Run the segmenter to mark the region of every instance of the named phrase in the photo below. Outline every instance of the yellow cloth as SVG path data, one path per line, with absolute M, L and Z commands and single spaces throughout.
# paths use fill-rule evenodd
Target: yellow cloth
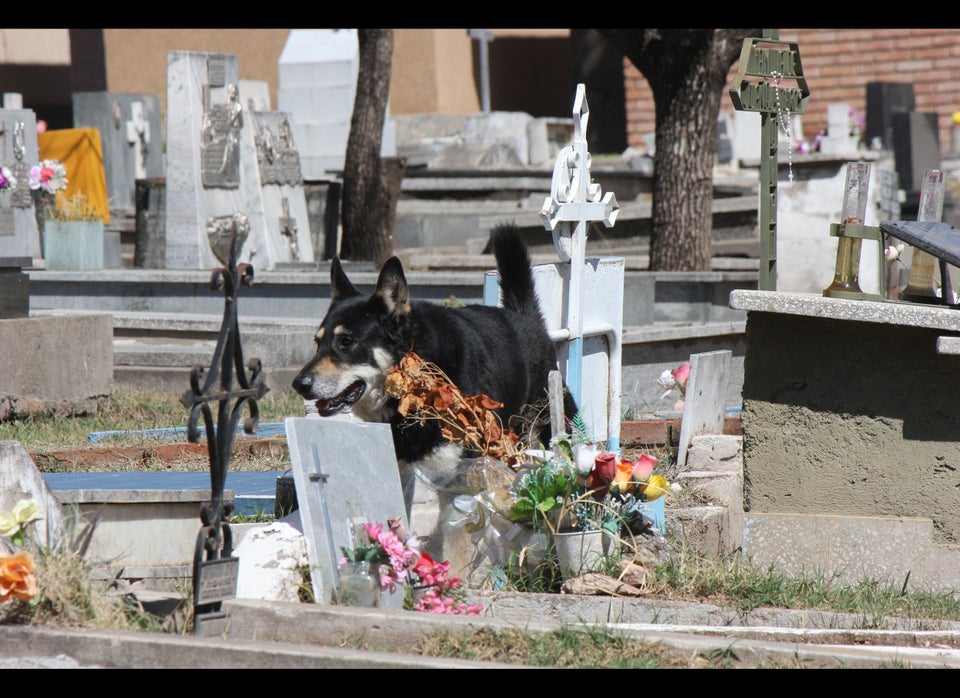
M 108 196 L 99 130 L 95 128 L 77 128 L 46 131 L 37 135 L 39 156 L 40 160 L 49 159 L 56 160 L 62 163 L 66 169 L 67 186 L 61 194 L 68 199 L 81 192 L 85 196 L 89 205 L 100 213 L 105 223 L 110 223 Z

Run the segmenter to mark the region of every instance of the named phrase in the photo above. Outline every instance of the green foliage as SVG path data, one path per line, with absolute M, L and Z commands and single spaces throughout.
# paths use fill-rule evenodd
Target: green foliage
M 510 510 L 511 521 L 529 523 L 537 530 L 551 529 L 547 514 L 560 508 L 576 482 L 571 474 L 551 462 L 528 470 L 520 479 L 514 490 L 517 498 Z

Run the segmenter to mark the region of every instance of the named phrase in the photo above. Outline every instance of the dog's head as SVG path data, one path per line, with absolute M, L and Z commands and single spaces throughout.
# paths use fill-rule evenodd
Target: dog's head
M 301 370 L 292 383 L 294 388 L 303 398 L 315 401 L 320 416 L 331 416 L 349 407 L 355 416 L 368 421 L 386 422 L 390 420 L 395 408 L 383 386 L 388 370 L 395 366 L 406 351 L 405 329 L 410 311 L 409 292 L 401 262 L 393 256 L 381 268 L 375 291 L 368 297 L 362 296 L 349 280 L 337 258 L 331 261 L 331 305 L 315 336 L 316 354 Z

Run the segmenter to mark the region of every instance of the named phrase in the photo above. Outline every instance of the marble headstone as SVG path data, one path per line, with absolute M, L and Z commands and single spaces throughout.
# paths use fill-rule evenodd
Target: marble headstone
M 165 268 L 170 269 L 209 269 L 226 265 L 229 260 L 230 229 L 236 216 L 245 218 L 246 235 L 240 244 L 237 263 L 250 263 L 258 270 L 272 270 L 277 261 L 272 251 L 280 246 L 268 244 L 253 132 L 253 124 L 240 91 L 236 55 L 172 50 L 168 55 L 165 215 Z
M 299 154 L 295 145 L 289 115 L 279 111 L 253 111 L 252 118 L 263 201 L 268 244 L 280 246 L 270 252 L 279 264 L 314 263 L 314 254 Z
M 339 417 L 322 417 L 286 418 L 285 424 L 303 531 L 306 539 L 314 595 L 317 603 L 328 604 L 334 602 L 339 580 L 337 562 L 343 555 L 341 547 L 354 547 L 354 533 L 364 522 L 386 524 L 388 519 L 400 518 L 409 532 L 409 523 L 390 425 L 381 423 L 367 423 Z M 384 594 L 382 606 L 402 608 L 403 593 Z
M 149 94 L 127 94 L 103 92 L 76 92 L 72 96 L 74 124 L 79 128 L 95 128 L 99 131 L 102 147 L 110 212 L 133 216 L 136 209 L 136 180 L 164 177 L 163 144 L 159 96 Z
M 38 162 L 38 151 L 35 112 L 27 109 L 0 109 L 0 162 L 10 170 L 17 182 L 14 190 L 0 194 L 0 257 L 30 257 L 35 265 L 42 265 L 43 254 L 33 193 L 28 184 L 29 168 Z

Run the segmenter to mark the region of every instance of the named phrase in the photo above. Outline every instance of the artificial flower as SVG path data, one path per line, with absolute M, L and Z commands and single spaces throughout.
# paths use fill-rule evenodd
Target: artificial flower
M 633 467 L 633 471 L 632 475 L 635 482 L 642 483 L 646 482 L 651 475 L 657 462 L 657 459 L 645 453 L 641 453 L 640 457 Z
M 616 454 L 609 452 L 601 452 L 595 458 L 595 466 L 593 471 L 588 480 L 588 486 L 594 491 L 594 495 L 598 500 L 603 498 L 607 493 L 610 485 L 613 481 L 617 472 L 617 459 Z
M 901 243 L 894 245 L 887 246 L 884 251 L 884 254 L 886 261 L 891 262 L 895 261 L 900 258 L 900 256 L 905 248 L 905 243 Z
M 0 513 L 0 536 L 10 537 L 14 544 L 23 545 L 23 536 L 26 526 L 30 523 L 42 518 L 37 502 L 33 499 L 24 499 L 18 501 L 10 512 Z
M 633 479 L 634 464 L 628 460 L 618 460 L 616 462 L 616 472 L 613 480 L 610 485 L 609 491 L 613 493 L 623 493 L 632 488 L 634 484 Z
M 35 190 L 41 189 L 49 193 L 55 194 L 57 192 L 66 188 L 67 184 L 66 171 L 65 167 L 58 161 L 46 159 L 30 168 L 29 173 L 28 181 L 30 189 Z
M 659 474 L 655 474 L 650 476 L 648 480 L 641 487 L 641 491 L 646 501 L 652 501 L 670 492 L 670 486 L 665 477 Z
M 4 166 L 0 166 L 0 192 L 10 191 L 16 187 L 17 181 L 10 169 Z
M 14 597 L 22 601 L 29 601 L 36 595 L 38 588 L 37 581 L 35 576 L 36 566 L 33 556 L 29 551 L 21 551 L 14 554 L 0 554 L 0 602 L 4 602 Z
M 581 477 L 587 477 L 593 471 L 596 457 L 600 452 L 598 446 L 592 443 L 587 444 L 583 443 L 577 443 L 572 446 L 572 451 L 577 472 Z

